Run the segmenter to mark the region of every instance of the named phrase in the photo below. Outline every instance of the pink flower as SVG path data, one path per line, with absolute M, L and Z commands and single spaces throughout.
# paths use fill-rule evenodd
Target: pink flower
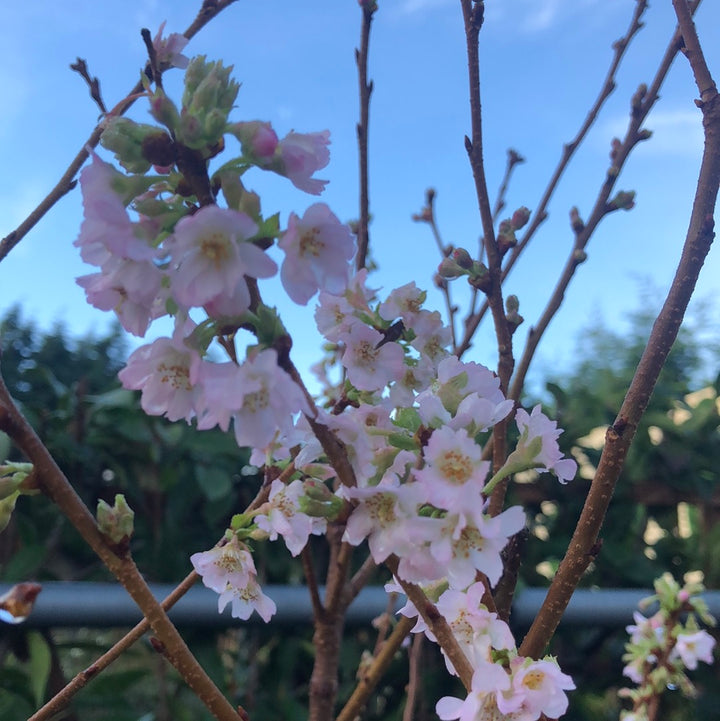
M 247 240 L 257 233 L 258 227 L 246 214 L 230 209 L 223 209 L 213 204 L 202 208 L 193 215 L 184 217 L 177 223 L 174 233 L 166 242 L 171 258 L 171 288 L 174 297 L 186 307 L 201 306 L 222 296 L 234 296 L 244 275 L 260 278 L 267 278 L 275 274 L 277 266 L 262 250 Z
M 233 364 L 222 364 L 218 369 L 204 368 L 202 376 L 203 393 L 197 405 L 198 429 L 207 429 L 217 424 L 226 429 L 231 417 L 234 421 L 234 431 L 238 445 L 242 447 L 265 448 L 279 435 L 292 432 L 293 426 L 293 415 L 299 412 L 310 412 L 303 393 L 286 372 L 277 366 L 277 351 L 268 349 L 261 352 L 238 367 Z
M 135 233 L 140 234 L 139 227 L 131 222 L 121 195 L 113 188 L 116 181 L 124 177 L 111 165 L 101 160 L 96 154 L 91 153 L 91 164 L 85 167 L 80 174 L 80 182 L 83 199 L 84 218 L 79 236 L 73 245 L 80 248 L 81 257 L 85 262 L 98 266 L 104 266 L 111 258 L 116 257 L 138 261 L 153 260 L 157 255 L 157 251 Z
M 87 301 L 93 306 L 105 311 L 114 310 L 125 330 L 137 336 L 144 336 L 151 321 L 165 313 L 163 300 L 158 298 L 161 289 L 162 273 L 154 264 L 146 261 L 137 261 L 127 260 L 117 257 L 112 257 L 104 265 L 102 272 L 79 277 L 75 281 L 85 290 Z
M 392 381 L 400 379 L 404 373 L 404 353 L 402 347 L 393 341 L 380 345 L 384 337 L 376 330 L 360 323 L 352 325 L 346 333 L 341 334 L 340 339 L 347 346 L 341 361 L 347 371 L 349 380 L 357 389 L 369 391 L 379 390 Z
M 512 681 L 509 689 L 495 692 L 498 709 L 503 713 L 512 714 L 512 718 L 521 721 L 534 721 L 544 714 L 549 718 L 557 719 L 567 710 L 568 700 L 565 691 L 574 689 L 575 685 L 569 675 L 563 674 L 554 659 L 534 661 L 517 656 L 511 663 Z
M 275 612 L 276 607 L 273 601 L 263 594 L 257 580 L 255 566 L 251 555 L 246 546 L 233 535 L 224 545 L 219 545 L 209 551 L 193 554 L 190 559 L 197 573 L 201 575 L 204 585 L 219 593 L 218 604 L 219 613 L 223 611 L 228 602 L 232 602 L 232 616 L 247 620 L 255 609 L 266 623 Z
M 406 327 L 411 328 L 422 309 L 422 305 L 425 301 L 427 295 L 426 291 L 420 291 L 414 281 L 393 290 L 392 290 L 387 299 L 379 306 L 378 311 L 381 317 L 390 321 L 400 318 L 404 321 Z
M 284 288 L 295 303 L 304 304 L 320 289 L 337 295 L 344 292 L 348 283 L 349 263 L 355 252 L 354 238 L 348 227 L 340 222 L 325 204 L 317 203 L 309 207 L 301 219 L 292 212 L 289 217 L 288 228 L 277 243 L 286 255 L 281 268 L 281 277 Z
M 278 145 L 278 138 L 270 123 L 262 121 L 234 122 L 228 126 L 228 131 L 235 135 L 241 143 L 243 152 L 247 159 L 254 162 L 263 167 L 271 163 Z
M 269 597 L 265 596 L 253 573 L 244 586 L 228 585 L 224 591 L 220 593 L 218 600 L 218 609 L 221 614 L 228 602 L 232 602 L 231 615 L 246 621 L 255 610 L 267 624 L 277 610 L 276 605 Z
M 326 523 L 325 519 L 313 518 L 299 511 L 299 499 L 304 493 L 302 480 L 295 480 L 287 485 L 276 479 L 271 486 L 268 502 L 260 509 L 263 513 L 255 516 L 254 520 L 259 528 L 268 533 L 270 541 L 277 540 L 278 534 L 282 536 L 288 549 L 293 556 L 297 556 L 307 544 L 310 535 L 322 533 L 325 529 Z
M 313 174 L 327 165 L 329 161 L 329 130 L 324 131 L 304 134 L 291 132 L 280 141 L 276 153 L 277 161 L 273 169 L 280 174 L 285 176 L 298 188 L 314 195 L 320 195 L 328 181 L 312 178 Z
M 522 408 L 517 409 L 516 422 L 521 435 L 516 449 L 508 459 L 508 463 L 522 459 L 528 463 L 527 468 L 534 467 L 553 472 L 563 484 L 573 479 L 577 470 L 577 464 L 574 460 L 564 458 L 558 447 L 557 438 L 564 431 L 557 429 L 557 423 L 551 420 L 541 412 L 540 406 L 536 405 L 530 415 Z
M 201 359 L 197 352 L 188 348 L 183 342 L 183 325 L 179 323 L 172 338 L 159 338 L 149 345 L 142 346 L 132 353 L 125 368 L 119 372 L 119 378 L 126 389 L 142 390 L 141 405 L 144 411 L 150 415 L 165 415 L 171 422 L 184 418 L 188 423 L 194 415 L 200 389 L 197 384 Z
M 674 658 L 679 657 L 686 668 L 690 670 L 696 669 L 699 660 L 709 664 L 713 664 L 713 649 L 715 645 L 715 639 L 703 630 L 692 633 L 680 633 L 677 638 L 673 653 Z
M 482 460 L 482 448 L 462 429 L 455 431 L 447 427 L 442 427 L 433 432 L 423 453 L 425 465 L 422 469 L 415 471 L 415 477 L 425 490 L 428 501 L 437 507 L 442 508 L 454 513 L 462 513 L 470 506 L 483 504 L 481 496 L 486 476 L 490 468 L 490 462 Z
M 464 700 L 447 696 L 440 699 L 436 705 L 436 712 L 442 721 L 449 721 L 453 719 L 459 719 L 459 721 L 481 721 L 493 718 L 494 704 L 493 694 L 503 691 L 509 687 L 509 678 L 507 673 L 501 665 L 487 662 L 483 662 L 475 669 L 472 679 L 470 692 Z
M 183 69 L 187 67 L 190 59 L 181 53 L 189 41 L 186 37 L 178 33 L 172 33 L 166 38 L 162 37 L 166 22 L 164 21 L 160 26 L 156 35 L 153 39 L 153 44 L 156 54 L 158 62 L 161 64 L 167 63 L 171 66 Z

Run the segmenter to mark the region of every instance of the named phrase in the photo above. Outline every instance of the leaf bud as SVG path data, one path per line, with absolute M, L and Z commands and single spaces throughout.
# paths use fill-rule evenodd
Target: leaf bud
M 134 528 L 134 512 L 128 505 L 123 494 L 116 494 L 113 507 L 100 498 L 97 507 L 97 521 L 100 532 L 116 545 L 125 542 L 131 538 Z
M 607 209 L 611 211 L 620 209 L 625 210 L 629 210 L 633 208 L 635 204 L 635 191 L 619 191 L 613 199 L 608 204 Z
M 143 152 L 143 144 L 148 136 L 160 134 L 167 135 L 156 126 L 136 123 L 126 117 L 109 117 L 106 122 L 104 130 L 100 139 L 100 144 L 105 148 L 113 152 L 120 165 L 131 173 L 144 173 L 149 170 L 151 163 L 145 156 Z
M 468 280 L 471 286 L 486 293 L 490 288 L 490 276 L 488 268 L 481 262 L 475 261 L 471 270 Z
M 583 231 L 585 227 L 584 221 L 580 217 L 578 208 L 575 206 L 573 206 L 570 211 L 570 221 L 572 230 L 577 234 Z

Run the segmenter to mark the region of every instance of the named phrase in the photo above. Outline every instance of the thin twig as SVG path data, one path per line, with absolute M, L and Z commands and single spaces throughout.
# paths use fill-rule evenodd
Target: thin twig
M 508 255 L 502 273 L 502 282 L 506 278 L 517 260 L 539 227 L 547 217 L 547 207 L 563 174 L 575 152 L 595 122 L 604 103 L 615 88 L 615 76 L 621 61 L 632 39 L 642 27 L 641 17 L 647 6 L 646 0 L 637 0 L 629 28 L 625 35 L 613 44 L 614 54 L 611 64 L 596 101 L 588 113 L 579 131 L 573 140 L 564 145 L 560 160 L 545 190 L 531 221 L 521 239 Z M 485 301 L 478 310 L 470 315 L 465 322 L 465 335 L 459 346 L 458 355 L 462 356 L 470 347 L 473 336 L 488 309 L 488 305 Z
M 404 640 L 410 632 L 415 623 L 415 619 L 402 616 L 393 632 L 383 645 L 380 651 L 374 658 L 368 670 L 364 672 L 353 693 L 337 717 L 335 721 L 354 721 L 360 714 L 371 694 L 381 679 Z
M 368 82 L 367 75 L 369 44 L 371 26 L 374 13 L 377 9 L 376 2 L 364 2 L 362 6 L 363 19 L 362 24 L 360 49 L 356 49 L 355 56 L 358 71 L 360 106 L 360 120 L 357 125 L 360 183 L 359 195 L 358 248 L 356 258 L 356 267 L 358 271 L 366 266 L 369 243 L 369 189 L 368 156 L 369 107 L 373 86 L 373 81 Z
M 217 688 L 191 652 L 159 603 L 155 598 L 126 550 L 113 547 L 99 529 L 93 517 L 28 422 L 17 409 L 4 382 L 0 376 L 0 427 L 13 441 L 32 463 L 37 474 L 39 489 L 52 500 L 128 592 L 143 613 L 153 631 L 165 647 L 168 657 L 187 683 L 215 717 L 221 721 L 237 721 L 238 713 Z
M 56 695 L 47 703 L 31 716 L 27 721 L 47 721 L 66 707 L 71 701 L 72 697 L 76 694 L 102 671 L 112 664 L 123 653 L 143 636 L 150 628 L 149 621 L 145 618 L 88 667 L 79 673 Z M 198 580 L 200 576 L 193 570 L 163 601 L 161 605 L 166 612 L 176 604 Z
M 706 96 L 702 106 L 705 143 L 696 192 L 687 235 L 676 273 L 664 304 L 654 324 L 646 347 L 614 424 L 608 430 L 604 448 L 582 512 L 565 557 L 560 565 L 539 613 L 520 647 L 520 655 L 539 657 L 553 634 L 578 582 L 599 549 L 598 536 L 629 447 L 663 365 L 674 342 L 696 284 L 699 273 L 714 237 L 714 211 L 720 184 L 720 97 L 716 91 L 704 86 L 699 91 Z M 690 58 L 696 77 L 702 80 L 704 60 L 699 45 L 695 48 L 699 53 Z M 681 11 L 684 31 L 689 33 L 687 17 Z
M 525 347 L 516 369 L 509 395 L 514 400 L 519 400 L 530 365 L 543 334 L 563 302 L 565 293 L 578 267 L 586 259 L 585 250 L 600 221 L 614 209 L 609 203 L 611 193 L 615 187 L 621 171 L 634 147 L 642 140 L 647 138 L 639 130 L 659 96 L 659 91 L 670 68 L 681 46 L 680 31 L 676 31 L 667 48 L 652 83 L 648 89 L 641 86 L 633 98 L 629 123 L 625 137 L 619 146 L 614 149 L 612 163 L 600 188 L 591 214 L 586 223 L 582 224 L 575 233 L 575 241 L 557 284 L 537 324 L 531 328 L 527 336 Z M 693 13 L 699 4 L 699 1 L 694 4 Z
M 404 581 L 397 576 L 398 560 L 396 556 L 390 556 L 385 562 L 402 587 L 404 592 L 422 617 L 444 651 L 466 689 L 469 693 L 471 686 L 473 669 L 447 622 L 437 608 L 427 597 L 421 588 L 415 584 Z
M 89 156 L 87 148 L 95 148 L 100 140 L 104 127 L 102 120 L 95 128 L 53 189 L 25 219 L 19 226 L 0 241 L 0 263 L 9 253 L 62 197 L 73 189 L 77 182 L 74 178 Z M 204 0 L 203 4 L 194 21 L 183 34 L 186 38 L 191 39 L 211 20 L 237 0 Z M 127 95 L 126 99 L 117 105 L 112 112 L 118 115 L 124 114 L 131 106 L 143 90 L 142 82 L 138 82 Z
M 494 224 L 498 221 L 500 214 L 506 205 L 505 199 L 512 173 L 516 165 L 525 162 L 525 158 L 512 148 L 507 150 L 507 158 L 505 171 L 498 193 L 492 215 Z
M 413 721 L 416 703 L 422 677 L 421 670 L 421 664 L 423 647 L 425 639 L 424 634 L 418 632 L 412 640 L 409 656 L 409 677 L 406 696 L 406 703 L 403 712 L 402 721 Z
M 75 63 L 70 64 L 70 69 L 78 73 L 86 82 L 90 90 L 91 97 L 98 106 L 102 114 L 106 114 L 107 110 L 101 95 L 99 79 L 90 75 L 87 63 L 84 59 L 78 57 Z

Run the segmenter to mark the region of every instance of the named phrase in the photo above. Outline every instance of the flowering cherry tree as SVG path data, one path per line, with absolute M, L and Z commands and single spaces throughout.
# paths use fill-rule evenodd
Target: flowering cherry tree
M 200 432 L 215 427 L 234 434 L 238 446 L 252 448 L 251 461 L 264 475 L 263 487 L 247 509 L 234 515 L 214 548 L 192 555 L 191 583 L 199 578 L 236 617 L 270 620 L 276 608 L 259 583 L 252 548 L 281 538 L 291 555 L 301 557 L 314 607 L 315 663 L 310 681 L 310 720 L 319 721 L 335 717 L 339 642 L 345 611 L 376 565 L 385 565 L 393 578 L 387 588 L 408 598 L 387 648 L 397 648 L 408 633 L 422 634 L 440 646 L 449 673 L 460 678 L 467 696 L 436 699 L 439 719 L 532 721 L 563 716 L 575 683 L 545 649 L 581 576 L 598 553 L 597 536 L 627 449 L 682 316 L 712 236 L 712 210 L 718 189 L 718 100 L 695 35 L 687 0 L 674 0 L 679 24 L 676 53 L 682 39 L 698 81 L 708 134 L 699 193 L 677 279 L 616 422 L 608 431 L 606 446 L 574 536 L 542 608 L 525 639 L 518 644 L 508 624 L 513 583 L 519 562 L 518 541 L 527 523 L 523 507 L 505 504 L 505 490 L 516 474 L 531 471 L 551 472 L 561 484 L 572 483 L 578 464 L 559 450 L 560 427 L 537 406 L 526 411 L 520 404 L 524 376 L 543 327 L 539 324 L 516 369 L 512 335 L 522 321 L 517 297 L 504 295 L 502 281 L 529 237 L 518 242 L 517 232 L 536 229 L 545 211 L 521 208 L 497 224 L 490 207 L 484 176 L 477 48 L 484 3 L 461 0 L 468 52 L 472 126 L 466 145 L 477 190 L 483 233 L 483 254 L 474 259 L 467 249 L 442 247 L 436 282 L 449 301 L 451 284 L 467 284 L 473 298 L 462 339 L 456 336 L 452 302 L 448 319 L 426 305 L 428 295 L 414 283 L 380 292 L 368 272 L 367 127 L 371 87 L 366 78 L 369 29 L 378 4 L 360 1 L 364 39 L 357 56 L 361 80 L 360 152 L 363 171 L 359 222 L 345 225 L 324 202 L 315 202 L 301 215 L 291 212 L 284 226 L 244 184 L 245 173 L 273 171 L 310 195 L 320 195 L 328 181 L 316 177 L 329 163 L 330 132 L 290 132 L 281 140 L 268 120 L 236 120 L 234 106 L 240 87 L 222 61 L 182 55 L 188 37 L 145 33 L 150 62 L 135 96 L 147 102 L 155 124 L 140 124 L 123 116 L 124 103 L 104 115 L 96 136 L 109 160 L 88 147 L 89 160 L 79 176 L 85 214 L 75 246 L 96 272 L 77 279 L 91 305 L 115 313 L 126 331 L 142 339 L 156 320 L 169 317 L 173 331 L 137 348 L 119 375 L 124 388 L 138 390 L 144 412 L 191 424 Z M 168 657 L 218 720 L 244 718 L 213 685 L 145 585 L 131 559 L 132 512 L 121 497 L 92 519 L 4 390 L 0 399 L 0 425 L 31 460 L 33 467 L 4 467 L 3 503 L 8 516 L 18 495 L 42 491 L 56 502 L 136 600 Z M 697 588 L 667 592 L 668 580 L 657 593 L 675 598 L 672 620 L 636 618 L 625 672 L 641 689 L 628 693 L 635 706 L 624 718 L 656 718 L 660 686 L 652 664 L 662 659 L 663 681 L 712 658 L 712 638 L 696 625 L 676 626 Z M 297 304 L 317 303 L 315 317 L 328 354 L 320 366 L 322 396 L 312 396 L 292 359 L 292 333 L 265 295 L 264 281 L 278 274 L 286 295 Z M 601 211 L 584 223 L 576 211 L 570 217 L 576 241 L 568 272 L 555 292 L 561 298 L 595 226 L 605 214 L 632 207 L 633 193 L 612 190 L 627 155 L 646 135 L 640 129 L 660 86 L 635 97 L 628 139 L 614 147 L 613 170 L 601 192 Z M 490 310 L 498 342 L 498 363 L 495 371 L 463 358 L 484 311 Z M 321 599 L 309 537 L 325 536 L 330 558 Z M 161 74 L 173 66 L 185 69 L 182 97 L 174 100 L 164 89 Z M 337 717 L 355 719 L 373 688 L 365 683 Z M 616 46 L 617 61 L 639 27 L 646 3 L 637 1 L 628 35 Z M 431 194 L 418 220 L 434 225 Z M 203 3 L 204 19 L 230 3 Z M 47 718 L 62 701 L 53 701 L 32 718 Z M 280 267 L 270 254 L 275 244 L 284 254 Z M 362 554 L 359 570 L 351 575 L 351 560 Z

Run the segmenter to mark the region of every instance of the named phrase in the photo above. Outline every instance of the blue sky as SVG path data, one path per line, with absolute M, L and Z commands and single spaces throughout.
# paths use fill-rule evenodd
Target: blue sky
M 413 280 L 428 290 L 438 258 L 429 230 L 409 218 L 422 207 L 426 187 L 437 188 L 436 211 L 445 241 L 474 250 L 481 227 L 463 137 L 470 131 L 462 22 L 458 0 L 382 0 L 373 27 L 370 70 L 375 86 L 371 108 L 370 144 L 372 251 L 381 268 L 371 284 L 389 289 Z M 166 19 L 168 31 L 182 31 L 194 17 L 199 1 L 37 0 L 27 3 L 5 3 L 0 15 L 0 85 L 3 89 L 3 112 L 0 116 L 0 236 L 9 233 L 53 185 L 94 127 L 98 114 L 81 79 L 67 68 L 79 56 L 86 59 L 110 106 L 132 87 L 145 58 L 139 28 L 155 29 Z M 611 43 L 625 32 L 635 3 L 627 0 L 488 0 L 481 47 L 486 163 L 492 199 L 500 182 L 508 146 L 528 158 L 517 170 L 508 198 L 508 213 L 521 204 L 535 208 L 565 143 L 575 135 L 604 78 L 611 56 Z M 239 0 L 190 42 L 186 55 L 204 54 L 235 66 L 235 76 L 242 84 L 233 120 L 269 119 L 280 133 L 331 129 L 331 163 L 319 176 L 331 180 L 322 198 L 344 221 L 357 217 L 357 156 L 355 135 L 358 107 L 354 51 L 359 39 L 360 13 L 355 0 Z M 567 364 L 581 332 L 598 319 L 621 328 L 626 308 L 636 308 L 642 278 L 664 290 L 671 280 L 687 226 L 702 145 L 700 114 L 692 102 L 697 95 L 687 61 L 678 57 L 647 126 L 655 136 L 635 150 L 617 187 L 638 192 L 636 208 L 608 216 L 588 246 L 588 255 L 540 349 L 539 371 Z M 649 82 L 675 25 L 670 0 L 655 0 L 620 72 L 617 88 L 549 206 L 549 218 L 508 280 L 507 291 L 518 295 L 526 322 L 515 337 L 521 347 L 528 328 L 539 316 L 573 243 L 567 213 L 574 204 L 587 216 L 607 168 L 611 137 L 624 134 L 630 97 L 640 82 Z M 0 265 L 0 313 L 16 301 L 45 328 L 60 319 L 77 333 L 104 326 L 108 316 L 87 306 L 74 277 L 88 272 L 72 245 L 83 217 L 78 190 L 65 197 Z M 262 195 L 264 212 L 301 213 L 317 199 L 294 189 L 286 180 L 256 172 L 246 179 Z M 317 357 L 311 310 L 278 302 L 295 337 L 297 363 L 304 368 Z M 706 0 L 696 18 L 714 76 L 720 76 L 720 5 Z M 699 295 L 715 295 L 720 264 L 715 248 L 700 278 Z M 492 331 L 481 330 L 469 358 L 493 365 Z M 142 100 L 131 113 L 136 120 L 148 120 Z M 180 84 L 180 70 L 165 85 Z M 272 285 L 265 295 L 271 301 L 278 288 Z

